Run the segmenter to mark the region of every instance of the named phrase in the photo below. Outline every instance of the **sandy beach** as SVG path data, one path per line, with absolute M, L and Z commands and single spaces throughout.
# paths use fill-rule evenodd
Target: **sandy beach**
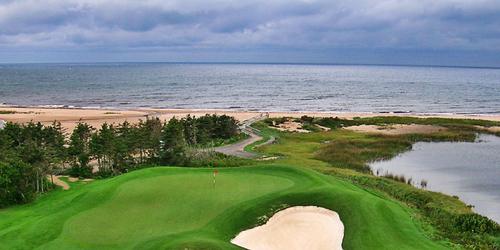
M 0 120 L 19 123 L 25 123 L 31 121 L 45 124 L 49 124 L 55 121 L 61 122 L 62 126 L 68 130 L 72 130 L 78 122 L 85 122 L 95 127 L 99 127 L 104 122 L 111 123 L 119 123 L 127 121 L 132 123 L 147 119 L 147 117 L 158 117 L 162 120 L 167 120 L 173 117 L 184 117 L 188 115 L 201 116 L 207 114 L 223 114 L 232 116 L 241 121 L 243 121 L 264 113 L 269 114 L 269 117 L 300 117 L 304 115 L 318 117 L 336 117 L 350 119 L 357 117 L 392 116 L 436 117 L 452 118 L 480 119 L 485 120 L 500 121 L 500 115 L 466 115 L 444 114 L 422 114 L 400 113 L 363 113 L 349 112 L 345 113 L 333 112 L 270 112 L 244 111 L 217 109 L 152 109 L 144 108 L 120 110 L 114 109 L 94 109 L 72 108 L 53 108 L 31 107 L 0 106 Z

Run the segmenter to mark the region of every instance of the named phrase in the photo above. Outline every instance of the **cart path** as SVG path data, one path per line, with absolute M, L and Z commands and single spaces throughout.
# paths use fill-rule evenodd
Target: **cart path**
M 249 138 L 239 142 L 232 144 L 214 148 L 214 151 L 225 154 L 245 158 L 255 158 L 260 155 L 255 153 L 244 151 L 245 147 L 252 144 L 264 138 L 258 135 L 254 129 L 250 127 L 251 124 L 260 120 L 267 118 L 267 116 L 262 113 L 258 115 L 251 118 L 247 120 L 243 121 L 243 123 L 240 127 L 241 131 L 249 136 Z M 260 145 L 272 143 L 276 138 L 272 137 L 267 141 Z

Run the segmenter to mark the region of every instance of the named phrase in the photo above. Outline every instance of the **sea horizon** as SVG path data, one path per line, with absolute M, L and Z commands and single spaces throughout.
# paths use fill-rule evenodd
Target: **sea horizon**
M 51 65 L 112 65 L 127 64 L 131 65 L 136 64 L 174 64 L 215 65 L 282 65 L 327 66 L 371 66 L 378 67 L 376 66 L 389 67 L 406 67 L 429 68 L 460 68 L 500 70 L 500 66 L 476 65 L 458 65 L 436 64 L 420 64 L 398 63 L 353 63 L 331 62 L 274 62 L 246 61 L 242 62 L 234 61 L 94 61 L 82 62 L 74 61 L 32 62 L 0 62 L 0 66 L 17 65 L 44 65 L 42 64 Z
M 500 115 L 500 102 L 494 94 L 500 92 L 500 69 L 474 67 L 383 65 L 254 63 L 128 62 L 114 63 L 46 63 L 0 64 L 0 104 L 15 106 L 73 108 L 118 109 L 149 108 L 174 109 L 219 109 L 268 112 L 307 112 L 439 114 L 476 115 Z

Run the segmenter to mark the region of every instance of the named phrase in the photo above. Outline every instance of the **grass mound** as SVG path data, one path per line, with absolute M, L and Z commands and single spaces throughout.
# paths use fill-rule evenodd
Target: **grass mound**
M 338 212 L 345 226 L 344 249 L 439 249 L 445 247 L 428 238 L 419 225 L 413 220 L 409 211 L 398 202 L 368 191 L 333 176 L 327 176 L 308 169 L 273 166 L 263 166 L 220 169 L 215 188 L 212 182 L 212 169 L 162 167 L 145 169 L 109 179 L 86 184 L 77 184 L 68 191 L 54 191 L 31 204 L 0 210 L 0 249 L 30 249 L 34 248 L 49 249 L 119 249 L 128 248 L 151 249 L 225 249 L 238 248 L 228 242 L 239 232 L 265 222 L 273 213 L 288 206 L 313 205 L 324 207 Z

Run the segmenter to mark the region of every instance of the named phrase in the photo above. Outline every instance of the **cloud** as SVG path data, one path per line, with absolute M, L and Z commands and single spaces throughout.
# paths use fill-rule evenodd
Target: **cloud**
M 15 48 L 37 49 L 64 48 L 72 49 L 101 48 L 147 48 L 240 49 L 285 48 L 292 50 L 319 49 L 388 49 L 471 50 L 500 51 L 500 1 L 496 0 L 361 0 L 357 1 L 339 0 L 255 0 L 243 1 L 221 0 L 206 1 L 198 0 L 173 0 L 169 1 L 151 0 L 138 1 L 128 0 L 49 0 L 45 1 L 29 0 L 8 1 L 0 0 L 0 51 Z

